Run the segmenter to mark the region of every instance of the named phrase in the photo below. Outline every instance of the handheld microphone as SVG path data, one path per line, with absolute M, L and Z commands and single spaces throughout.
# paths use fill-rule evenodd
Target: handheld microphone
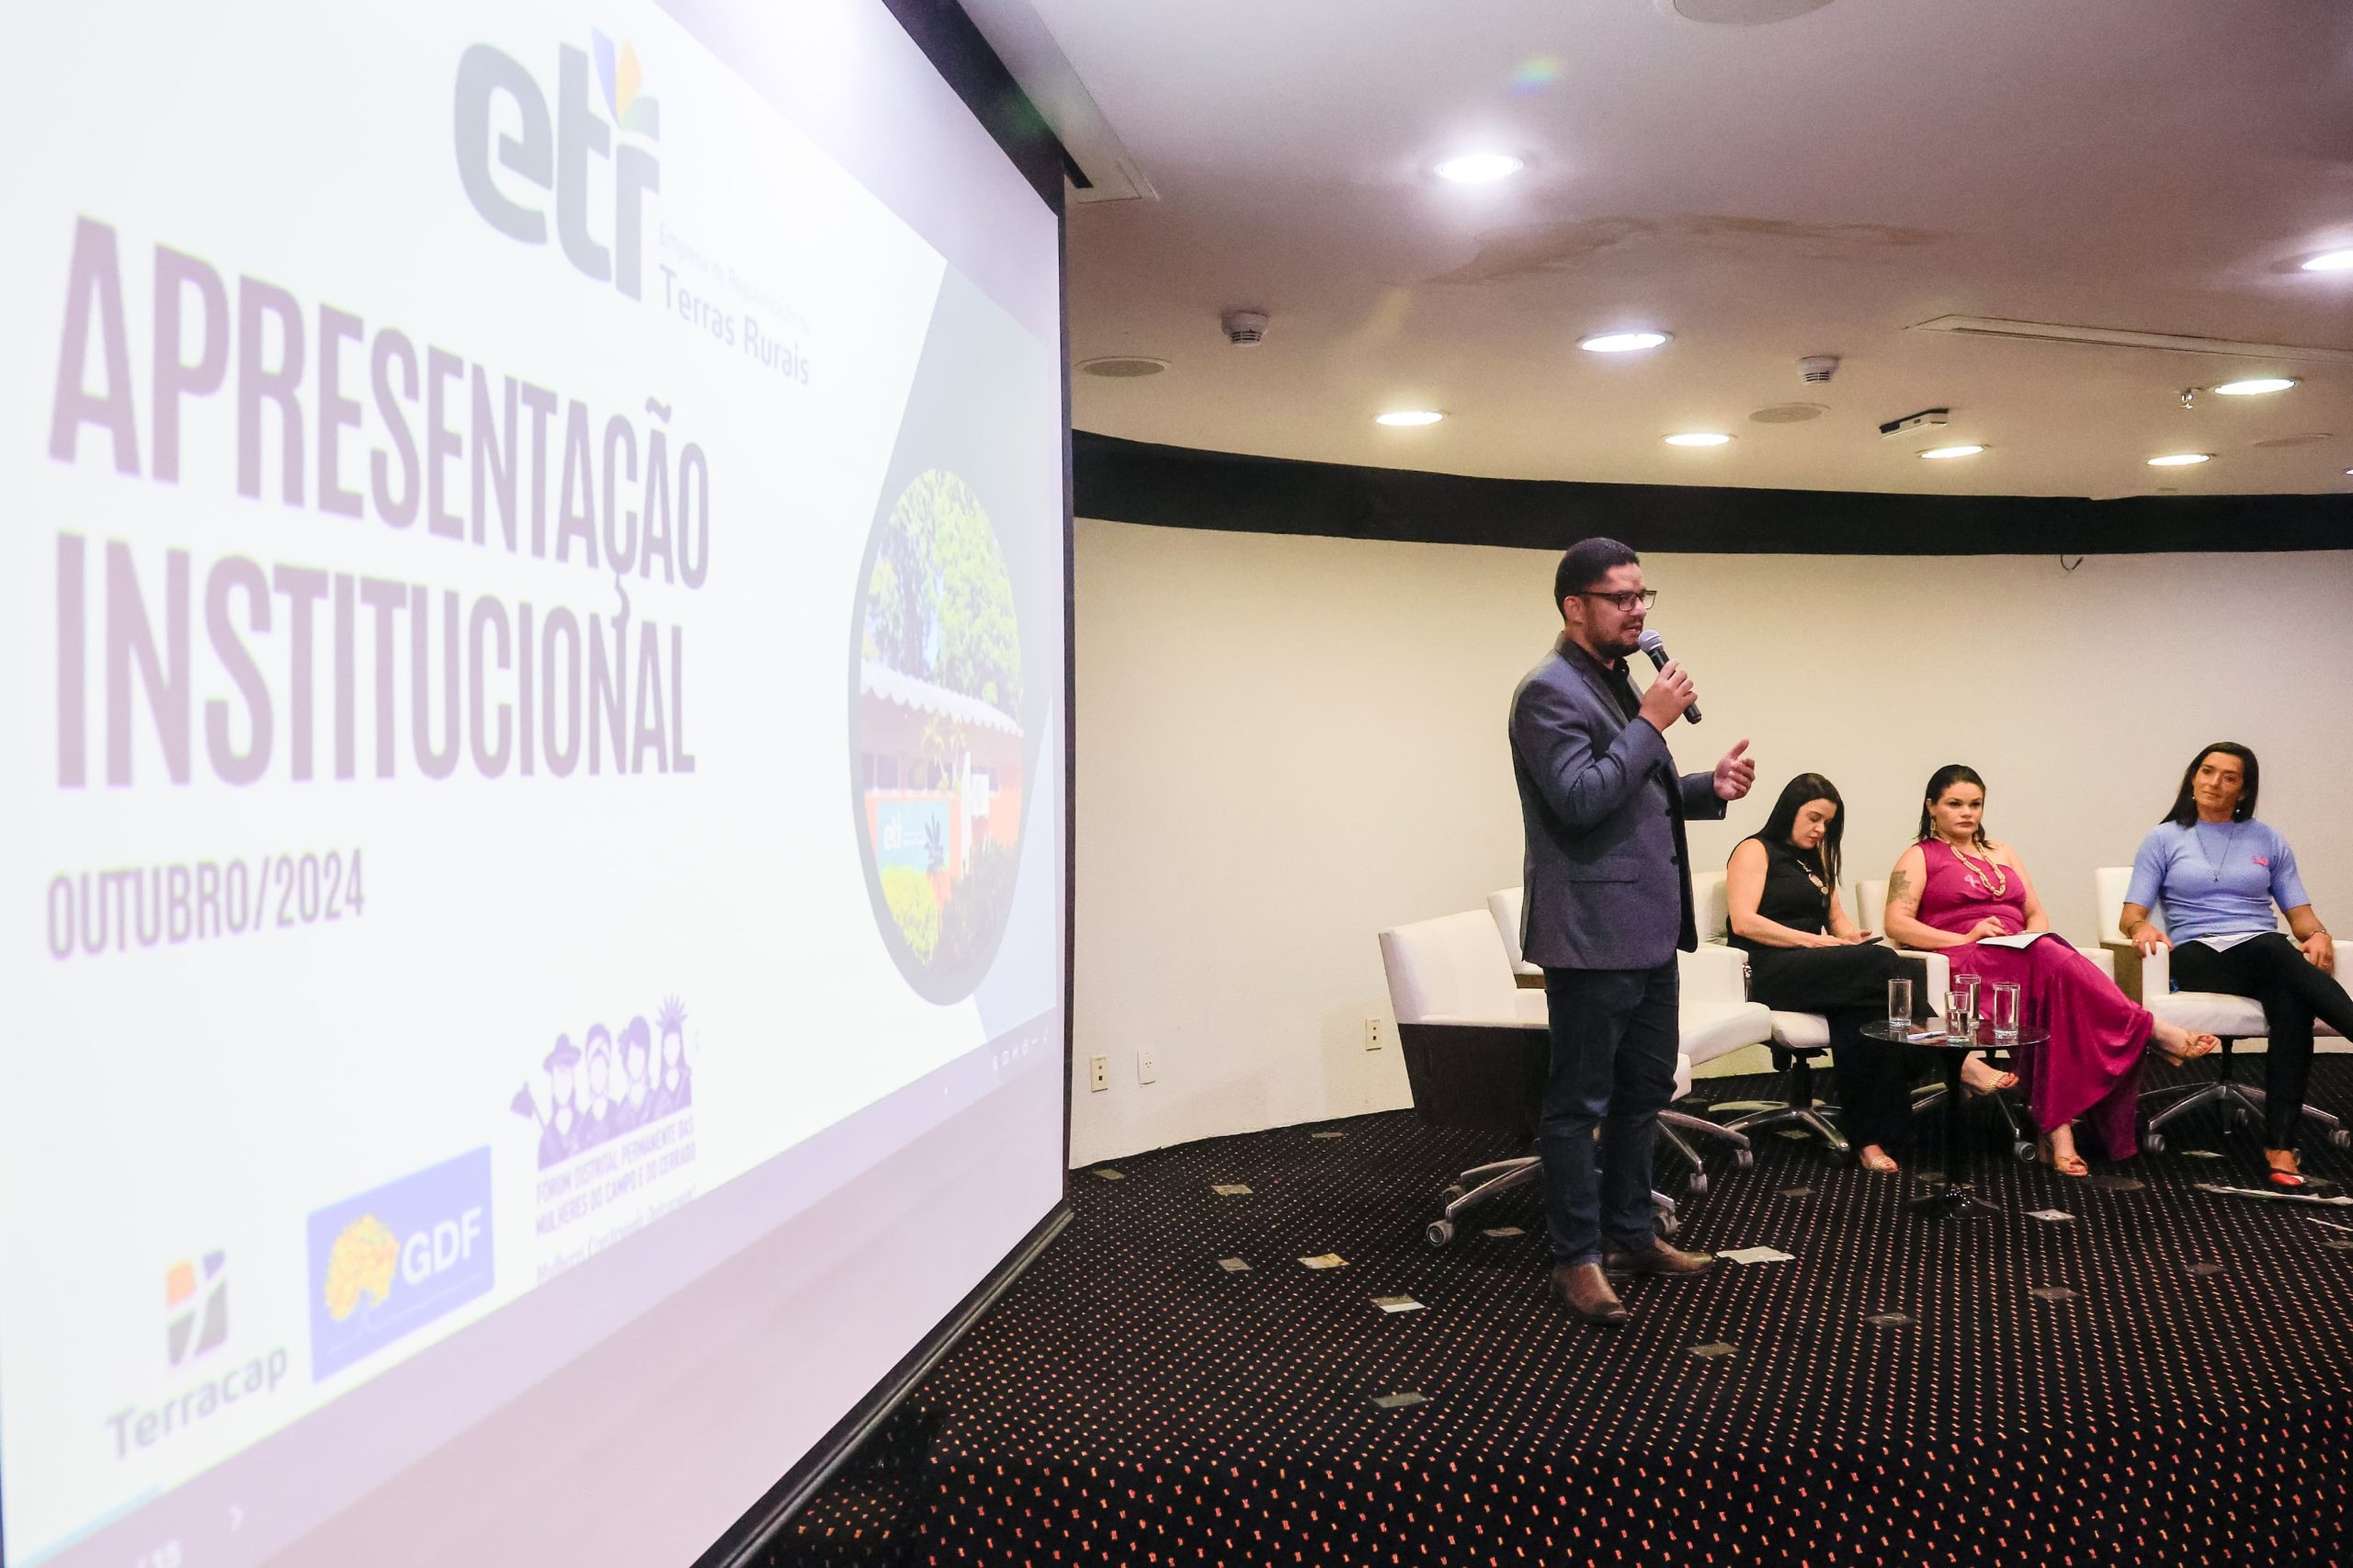
M 1645 630 L 1638 639 L 1638 646 L 1649 658 L 1656 669 L 1663 670 L 1670 661 L 1662 636 L 1654 631 Z M 1691 723 L 1697 726 L 1701 721 L 1700 710 L 1696 702 L 1686 708 L 1684 716 Z

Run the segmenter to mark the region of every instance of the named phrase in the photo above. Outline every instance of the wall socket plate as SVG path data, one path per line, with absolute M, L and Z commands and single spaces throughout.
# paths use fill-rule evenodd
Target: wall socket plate
M 1138 1051 L 1136 1060 L 1138 1079 L 1141 1084 L 1151 1084 L 1156 1081 L 1156 1061 L 1153 1051 L 1146 1050 Z
M 1094 1055 L 1089 1058 L 1089 1086 L 1091 1092 L 1103 1092 L 1109 1088 L 1108 1055 Z
M 1382 1018 L 1377 1015 L 1369 1017 L 1365 1019 L 1364 1031 L 1364 1049 L 1369 1051 L 1381 1051 L 1386 1043 L 1386 1032 Z

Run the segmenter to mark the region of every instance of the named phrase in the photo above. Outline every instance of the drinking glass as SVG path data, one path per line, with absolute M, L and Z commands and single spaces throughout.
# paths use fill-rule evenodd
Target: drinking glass
M 1977 988 L 1973 985 L 1965 986 L 1960 983 L 1960 977 L 1956 977 L 1946 997 L 1946 1023 L 1948 1034 L 1956 1039 L 1974 1038 L 1976 1024 Z
M 1908 977 L 1887 981 L 1887 1014 L 1889 1029 L 1900 1039 L 1908 1035 L 1913 1027 L 1913 983 Z
M 1990 1014 L 1995 1042 L 2004 1045 L 2016 1045 L 2019 1037 L 2021 986 L 2016 983 L 1996 983 L 1990 987 Z

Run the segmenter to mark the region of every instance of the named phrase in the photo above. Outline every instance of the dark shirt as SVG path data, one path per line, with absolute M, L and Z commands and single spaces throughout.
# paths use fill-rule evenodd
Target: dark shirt
M 1560 652 L 1573 665 L 1598 678 L 1615 700 L 1629 723 L 1639 722 L 1640 698 L 1632 684 L 1626 661 L 1622 658 L 1604 664 L 1565 635 L 1559 642 Z M 1645 781 L 1646 793 L 1657 809 L 1671 816 L 1676 815 L 1676 779 L 1669 767 L 1653 768 Z

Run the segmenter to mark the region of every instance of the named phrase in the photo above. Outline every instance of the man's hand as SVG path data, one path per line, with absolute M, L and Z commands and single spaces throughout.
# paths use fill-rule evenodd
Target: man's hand
M 1696 689 L 1689 676 L 1682 671 L 1679 661 L 1671 661 L 1660 670 L 1642 697 L 1637 716 L 1647 721 L 1663 734 L 1684 716 L 1685 710 L 1696 703 Z
M 2302 941 L 2301 946 L 2307 959 L 2325 973 L 2335 973 L 2335 954 L 2333 937 L 2325 930 L 2318 930 Z
M 2165 934 L 2145 920 L 2132 933 L 2131 939 L 2135 948 L 2144 956 L 2152 954 L 2161 948 L 2170 948 L 2171 944 Z
M 1965 940 L 1973 942 L 1987 937 L 2008 934 L 2005 924 L 1999 917 L 1986 916 L 1972 927 L 1965 937 Z
M 1745 737 L 1716 765 L 1713 773 L 1713 790 L 1719 798 L 1728 802 L 1744 798 L 1752 787 L 1756 775 L 1756 764 L 1743 756 L 1750 743 Z

